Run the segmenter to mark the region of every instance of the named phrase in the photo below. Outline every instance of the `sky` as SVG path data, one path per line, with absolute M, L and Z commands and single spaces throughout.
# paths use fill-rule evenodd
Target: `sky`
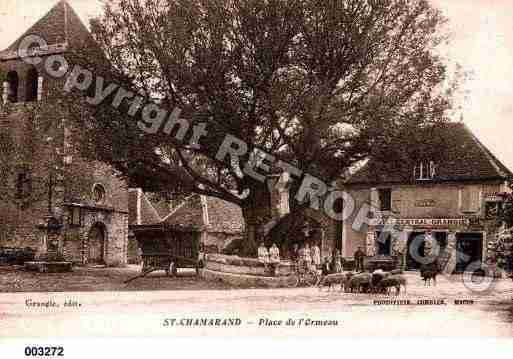
M 461 119 L 492 152 L 513 171 L 513 20 L 513 0 L 431 0 L 434 6 L 440 9 L 449 20 L 448 27 L 451 34 L 450 44 L 442 52 L 452 64 L 459 63 L 470 76 L 462 86 L 461 106 Z M 0 0 L 0 48 L 4 49 L 17 39 L 29 27 L 47 12 L 59 0 Z M 101 14 L 102 9 L 101 0 L 67 0 L 86 24 L 94 16 Z M 454 120 L 460 120 L 459 114 Z

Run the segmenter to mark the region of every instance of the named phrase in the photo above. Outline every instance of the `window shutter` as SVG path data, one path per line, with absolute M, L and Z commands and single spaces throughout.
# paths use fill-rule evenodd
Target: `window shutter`
M 467 186 L 460 189 L 461 196 L 460 211 L 464 213 L 474 213 L 479 211 L 480 207 L 480 194 L 478 189 L 474 187 Z
M 471 191 L 470 198 L 470 211 L 473 212 L 478 212 L 480 209 L 480 194 L 477 188 L 473 188 Z

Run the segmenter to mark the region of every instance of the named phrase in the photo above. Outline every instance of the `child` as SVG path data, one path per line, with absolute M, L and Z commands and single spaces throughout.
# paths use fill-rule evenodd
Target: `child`
M 335 256 L 334 264 L 335 264 L 334 272 L 336 273 L 340 273 L 343 271 L 342 264 L 342 259 L 341 255 L 339 251 L 336 251 Z

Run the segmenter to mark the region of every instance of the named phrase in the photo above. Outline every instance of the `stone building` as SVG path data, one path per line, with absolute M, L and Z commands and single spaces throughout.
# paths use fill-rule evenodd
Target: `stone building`
M 417 269 L 425 256 L 432 254 L 444 255 L 447 271 L 464 271 L 472 263 L 478 265 L 487 259 L 487 243 L 492 240 L 499 227 L 493 213 L 500 205 L 501 198 L 499 194 L 509 190 L 507 184 L 513 174 L 461 123 L 451 123 L 440 133 L 450 146 L 441 150 L 438 162 L 429 160 L 410 166 L 391 161 L 387 166 L 370 161 L 345 183 L 345 189 L 355 200 L 355 207 L 348 220 L 344 222 L 342 237 L 343 256 L 351 257 L 359 245 L 365 249 L 368 256 L 396 256 L 407 269 Z M 370 215 L 361 210 L 366 205 L 371 206 Z
M 150 225 L 154 228 L 159 225 L 163 228 L 171 227 L 198 228 L 200 232 L 201 247 L 209 252 L 219 253 L 233 241 L 242 239 L 244 230 L 244 222 L 240 208 L 233 204 L 217 198 L 194 194 L 177 203 L 173 208 L 166 208 L 150 200 L 146 194 L 140 189 L 130 189 L 130 224 L 131 232 L 139 226 L 146 226 Z M 136 257 L 137 247 L 134 236 L 130 236 L 129 253 L 130 260 Z
M 39 255 L 62 256 L 76 263 L 103 263 L 109 265 L 126 265 L 128 226 L 128 188 L 112 168 L 96 161 L 87 159 L 80 155 L 75 140 L 81 133 L 67 119 L 71 111 L 81 111 L 76 108 L 70 108 L 63 90 L 66 77 L 55 78 L 48 75 L 43 65 L 48 56 L 72 54 L 75 50 L 91 47 L 94 43 L 86 27 L 66 1 L 61 1 L 8 48 L 0 53 L 0 71 L 3 75 L 2 100 L 0 107 L 0 133 L 2 145 L 0 163 L 4 177 L 0 186 L 2 201 L 0 212 L 0 246 L 21 248 L 30 247 L 37 251 Z M 28 35 L 40 35 L 47 43 L 49 48 L 37 50 L 43 60 L 40 64 L 32 65 L 20 58 L 18 51 L 21 42 Z

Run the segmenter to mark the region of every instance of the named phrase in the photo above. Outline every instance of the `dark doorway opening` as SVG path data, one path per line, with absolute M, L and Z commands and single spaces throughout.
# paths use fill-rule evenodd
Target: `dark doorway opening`
M 426 254 L 425 246 L 426 234 L 425 232 L 413 232 L 409 235 L 407 248 L 408 248 L 406 264 L 406 269 L 419 270 L 423 263 L 415 258 L 424 258 Z M 446 252 L 448 241 L 447 232 L 431 232 L 431 237 L 435 240 L 437 245 L 432 248 L 432 255 L 435 255 L 439 261 L 443 261 L 446 256 Z
M 480 233 L 458 233 L 456 236 L 456 272 L 460 273 L 465 271 L 468 267 L 468 265 L 476 261 L 480 262 L 482 261 L 483 243 L 483 235 Z
M 406 269 L 419 269 L 422 264 L 417 258 L 423 258 L 426 244 L 425 233 L 423 232 L 412 232 L 408 237 L 408 251 L 406 255 Z
M 407 245 L 406 268 L 410 270 L 419 270 L 422 264 L 417 258 L 423 258 L 425 254 L 425 232 L 411 232 L 408 238 Z
M 104 258 L 105 242 L 106 234 L 105 227 L 100 224 L 95 224 L 91 229 L 88 237 L 89 241 L 88 250 L 88 263 L 99 264 L 105 264 Z
M 376 232 L 376 241 L 377 255 L 390 256 L 391 254 L 391 236 L 390 232 Z
M 18 98 L 19 78 L 17 72 L 13 71 L 12 71 L 7 74 L 8 90 L 8 94 L 7 98 L 8 102 L 12 103 L 16 103 L 18 102 Z
M 28 71 L 27 75 L 26 84 L 26 92 L 25 101 L 28 102 L 33 102 L 37 100 L 38 92 L 38 74 L 36 68 L 32 68 Z

